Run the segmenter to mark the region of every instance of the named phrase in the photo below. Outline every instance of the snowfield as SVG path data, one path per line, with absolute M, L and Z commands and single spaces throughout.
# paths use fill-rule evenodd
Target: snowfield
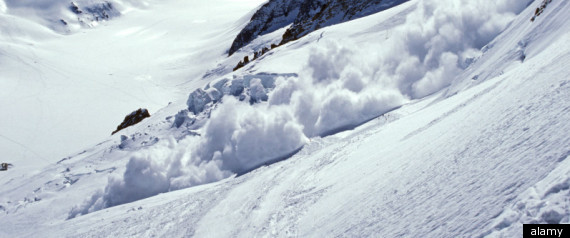
M 109 20 L 98 22 L 96 26 L 84 26 L 71 35 L 56 34 L 48 27 L 34 23 L 36 16 L 52 19 L 61 17 L 59 12 L 68 11 L 63 1 L 5 1 L 5 5 L 10 6 L 14 9 L 0 14 L 0 108 L 0 149 L 4 152 L 2 160 L 16 165 L 13 173 L 1 175 L 10 177 L 39 170 L 85 148 L 109 139 L 111 133 L 127 114 L 139 108 L 148 108 L 151 114 L 172 102 L 184 100 L 190 90 L 203 84 L 200 79 L 208 68 L 212 68 L 225 52 L 226 45 L 231 44 L 231 37 L 238 32 L 241 22 L 236 20 L 247 14 L 260 4 L 259 0 L 211 2 L 207 4 L 191 2 L 185 3 L 163 4 L 159 1 L 145 1 L 152 6 L 153 12 L 141 5 L 143 1 L 113 1 L 125 7 L 123 15 Z M 19 15 L 21 7 L 37 14 Z M 223 5 L 234 10 L 228 13 L 224 8 L 215 8 L 216 5 Z M 226 17 L 216 18 L 222 11 Z
M 0 27 L 9 34 L 0 45 L 1 106 L 0 145 L 16 167 L 0 173 L 0 236 L 12 237 L 188 237 L 520 237 L 523 223 L 570 223 L 570 136 L 570 106 L 567 99 L 570 94 L 570 32 L 569 1 L 552 0 L 534 21 L 530 20 L 543 1 L 449 1 L 413 0 L 367 17 L 324 28 L 274 49 L 235 72 L 231 70 L 246 54 L 251 55 L 264 42 L 275 42 L 280 34 L 263 35 L 228 58 L 226 53 L 232 41 L 263 1 L 215 0 L 213 4 L 174 1 L 148 2 L 145 6 L 134 4 L 125 12 L 97 27 L 63 35 L 23 18 L 0 4 L 0 20 L 14 22 Z M 143 104 L 147 105 L 153 117 L 108 137 L 122 117 Z

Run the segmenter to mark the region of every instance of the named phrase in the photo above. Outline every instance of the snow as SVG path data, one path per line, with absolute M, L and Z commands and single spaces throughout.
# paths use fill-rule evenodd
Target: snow
M 223 57 L 226 45 L 231 44 L 231 38 L 240 30 L 232 28 L 236 20 L 256 7 L 261 1 L 244 0 L 201 3 L 188 2 L 182 3 L 148 2 L 153 8 L 152 12 L 134 0 L 129 12 L 93 28 L 84 29 L 70 35 L 60 35 L 18 14 L 0 14 L 0 39 L 0 73 L 0 150 L 4 152 L 3 161 L 15 164 L 14 171 L 9 176 L 24 174 L 36 170 L 105 140 L 121 121 L 125 115 L 138 108 L 147 108 L 152 114 L 169 103 L 182 100 L 188 95 L 188 91 L 204 84 L 201 80 L 206 68 L 215 66 L 218 59 Z M 42 12 L 39 16 L 52 18 L 60 16 L 50 12 L 69 2 L 43 1 L 39 4 L 28 5 L 37 1 L 13 1 L 14 7 Z M 41 4 L 53 4 L 44 12 Z M 223 8 L 214 8 L 218 5 L 233 9 L 229 13 Z M 4 182 L 10 179 L 3 174 L 0 181 Z M 191 23 L 195 20 L 207 21 L 202 23 Z M 13 2 L 6 2 L 9 8 Z
M 41 45 L 36 50 L 14 39 L 9 42 L 19 48 L 0 48 L 18 52 L 33 52 L 54 64 L 53 45 L 93 44 L 93 49 L 105 49 L 95 44 L 97 37 L 127 32 L 114 48 L 120 55 L 131 56 L 141 50 L 129 49 L 128 45 L 173 49 L 140 57 L 164 64 L 149 67 L 149 73 L 131 77 L 134 85 L 162 85 L 164 92 L 150 86 L 148 90 L 166 97 L 149 110 L 154 116 L 99 143 L 58 161 L 54 158 L 46 159 L 48 166 L 36 172 L 2 177 L 0 191 L 0 236 L 103 236 L 107 237 L 144 236 L 249 237 L 253 236 L 464 237 L 519 237 L 523 223 L 568 223 L 569 153 L 570 108 L 567 99 L 570 88 L 566 63 L 570 61 L 568 1 L 553 1 L 533 23 L 529 21 L 540 2 L 510 1 L 411 1 L 387 11 L 320 30 L 275 49 L 236 72 L 230 72 L 240 57 L 225 57 L 225 52 L 245 18 L 260 2 L 213 23 L 208 20 L 188 34 L 218 25 L 216 40 L 204 40 L 212 31 L 196 37 L 193 46 L 168 46 L 170 40 L 181 40 L 180 26 L 156 23 L 157 14 L 182 16 L 180 8 L 186 3 L 168 2 L 133 11 L 87 32 L 62 37 L 32 24 L 25 32 L 48 35 L 53 40 L 39 41 L 34 37 L 21 39 Z M 143 64 L 137 58 L 107 63 L 80 46 L 89 63 L 109 69 L 111 63 L 135 73 Z M 86 77 L 99 70 L 79 64 L 65 73 Z M 167 34 L 140 43 L 141 36 L 170 28 Z M 38 67 L 48 85 L 57 81 L 47 68 Z M 111 102 L 100 96 L 106 87 L 90 94 L 104 103 Z M 245 1 L 221 1 L 231 10 Z M 119 119 L 135 108 L 128 108 L 116 115 Z M 146 23 L 159 24 L 146 33 Z M 16 72 L 5 70 L 1 74 L 12 77 Z M 10 15 L 1 16 L 28 25 Z M 21 146 L 36 146 L 25 139 Z M 114 114 L 103 110 L 102 119 Z M 182 66 L 189 62 L 197 63 L 193 68 Z M 98 105 L 90 98 L 83 102 Z M 173 65 L 181 68 L 169 73 Z M 62 110 L 81 108 L 63 106 Z M 179 59 L 191 59 L 182 64 Z M 9 145 L 12 151 L 22 151 Z

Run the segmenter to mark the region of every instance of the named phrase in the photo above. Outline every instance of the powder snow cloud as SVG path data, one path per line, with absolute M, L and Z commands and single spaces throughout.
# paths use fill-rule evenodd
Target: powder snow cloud
M 361 45 L 356 49 L 351 44 L 329 41 L 313 48 L 305 68 L 297 76 L 277 77 L 274 88 L 266 88 L 258 78 L 250 81 L 248 90 L 254 101 L 240 101 L 229 94 L 224 96 L 212 111 L 209 119 L 200 130 L 202 136 L 186 138 L 182 140 L 164 139 L 152 147 L 136 153 L 130 158 L 123 176 L 110 178 L 107 186 L 70 212 L 70 218 L 93 211 L 133 201 L 161 193 L 221 180 L 291 154 L 299 149 L 312 137 L 329 135 L 356 126 L 396 108 L 410 100 L 424 97 L 445 88 L 464 69 L 481 54 L 480 49 L 496 37 L 526 5 L 527 1 L 509 0 L 495 1 L 469 0 L 449 0 L 445 1 L 425 0 L 418 3 L 414 11 L 407 16 L 405 23 L 395 28 L 389 39 L 380 44 L 373 42 Z

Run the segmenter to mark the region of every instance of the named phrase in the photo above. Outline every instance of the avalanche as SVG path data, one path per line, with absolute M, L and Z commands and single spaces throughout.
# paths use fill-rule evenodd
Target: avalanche
M 31 174 L 12 168 L 20 175 L 9 175 L 0 179 L 0 236 L 17 237 L 103 236 L 234 237 L 270 236 L 333 237 L 519 237 L 524 223 L 569 223 L 570 139 L 570 114 L 569 95 L 570 30 L 568 1 L 552 1 L 544 8 L 541 1 L 452 1 L 412 0 L 368 16 L 315 30 L 303 37 L 274 48 L 238 70 L 232 70 L 245 54 L 253 54 L 267 42 L 276 42 L 289 25 L 265 33 L 228 57 L 233 38 L 244 28 L 263 2 L 218 0 L 216 5 L 167 1 L 128 12 L 86 32 L 62 36 L 45 29 L 40 31 L 53 37 L 49 44 L 30 37 L 39 48 L 29 50 L 47 60 L 54 59 L 50 52 L 62 45 L 92 38 L 94 42 L 115 33 L 117 43 L 112 47 L 126 57 L 139 51 L 126 45 L 157 49 L 143 58 L 159 65 L 150 68 L 141 84 L 158 85 L 165 91 L 141 87 L 172 99 L 172 104 L 157 100 L 151 117 L 96 144 L 62 159 L 46 159 L 49 165 Z M 190 9 L 197 14 L 216 8 L 218 12 L 241 10 L 191 27 L 167 16 L 189 16 L 180 9 Z M 107 73 L 86 67 L 95 63 L 109 69 L 114 64 L 140 75 L 140 62 L 107 64 L 87 49 L 84 69 L 65 73 L 84 76 L 89 72 Z M 50 85 L 58 79 L 40 65 L 36 68 Z M 192 34 L 197 34 L 187 46 L 169 46 Z M 134 108 L 127 108 L 116 117 L 120 118 Z M 15 77 L 13 72 L 3 70 L 0 74 Z M 21 52 L 0 44 L 7 52 Z M 105 49 L 93 43 L 93 51 Z M 170 84 L 165 75 L 171 76 L 176 83 Z M 137 81 L 125 80 L 125 88 Z M 117 121 L 104 132 L 109 135 Z M 536 8 L 543 8 L 537 18 Z

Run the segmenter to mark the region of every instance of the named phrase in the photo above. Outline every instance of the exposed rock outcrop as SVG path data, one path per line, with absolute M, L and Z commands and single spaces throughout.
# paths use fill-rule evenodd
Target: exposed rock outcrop
M 112 135 L 123 129 L 133 125 L 137 124 L 147 117 L 150 117 L 150 114 L 147 109 L 145 109 L 139 108 L 139 109 L 131 113 L 125 117 L 122 123 L 118 126 L 116 130 L 112 132 Z
M 301 4 L 306 0 L 271 0 L 262 6 L 252 17 L 250 21 L 235 38 L 229 51 L 229 55 L 231 55 L 242 47 L 254 40 L 257 36 L 267 34 L 291 24 L 297 16 L 300 10 Z
M 283 35 L 280 45 L 300 38 L 314 31 L 324 27 L 344 22 L 366 16 L 398 5 L 408 0 L 294 0 L 290 1 L 284 0 L 271 0 L 260 8 L 253 16 L 249 23 L 238 35 L 234 40 L 228 54 L 231 55 L 244 46 L 254 40 L 257 36 L 266 34 L 287 26 L 291 25 Z
M 113 4 L 107 1 L 101 2 L 95 2 L 81 4 L 75 2 L 71 2 L 69 6 L 70 11 L 77 15 L 77 18 L 81 24 L 91 26 L 92 22 L 104 21 L 114 17 L 120 16 L 120 12 L 115 8 Z M 67 25 L 63 19 L 59 21 Z
M 552 2 L 552 0 L 543 0 L 542 4 L 537 8 L 536 7 L 535 14 L 530 18 L 531 22 L 534 22 L 535 19 L 542 14 L 544 10 L 547 6 L 548 4 Z
M 301 10 L 293 23 L 293 25 L 287 29 L 283 36 L 282 40 L 280 44 L 284 44 L 290 41 L 298 39 L 314 31 L 324 27 L 348 21 L 373 14 L 400 4 L 408 0 L 350 0 L 346 1 L 340 0 L 306 0 L 301 6 Z

